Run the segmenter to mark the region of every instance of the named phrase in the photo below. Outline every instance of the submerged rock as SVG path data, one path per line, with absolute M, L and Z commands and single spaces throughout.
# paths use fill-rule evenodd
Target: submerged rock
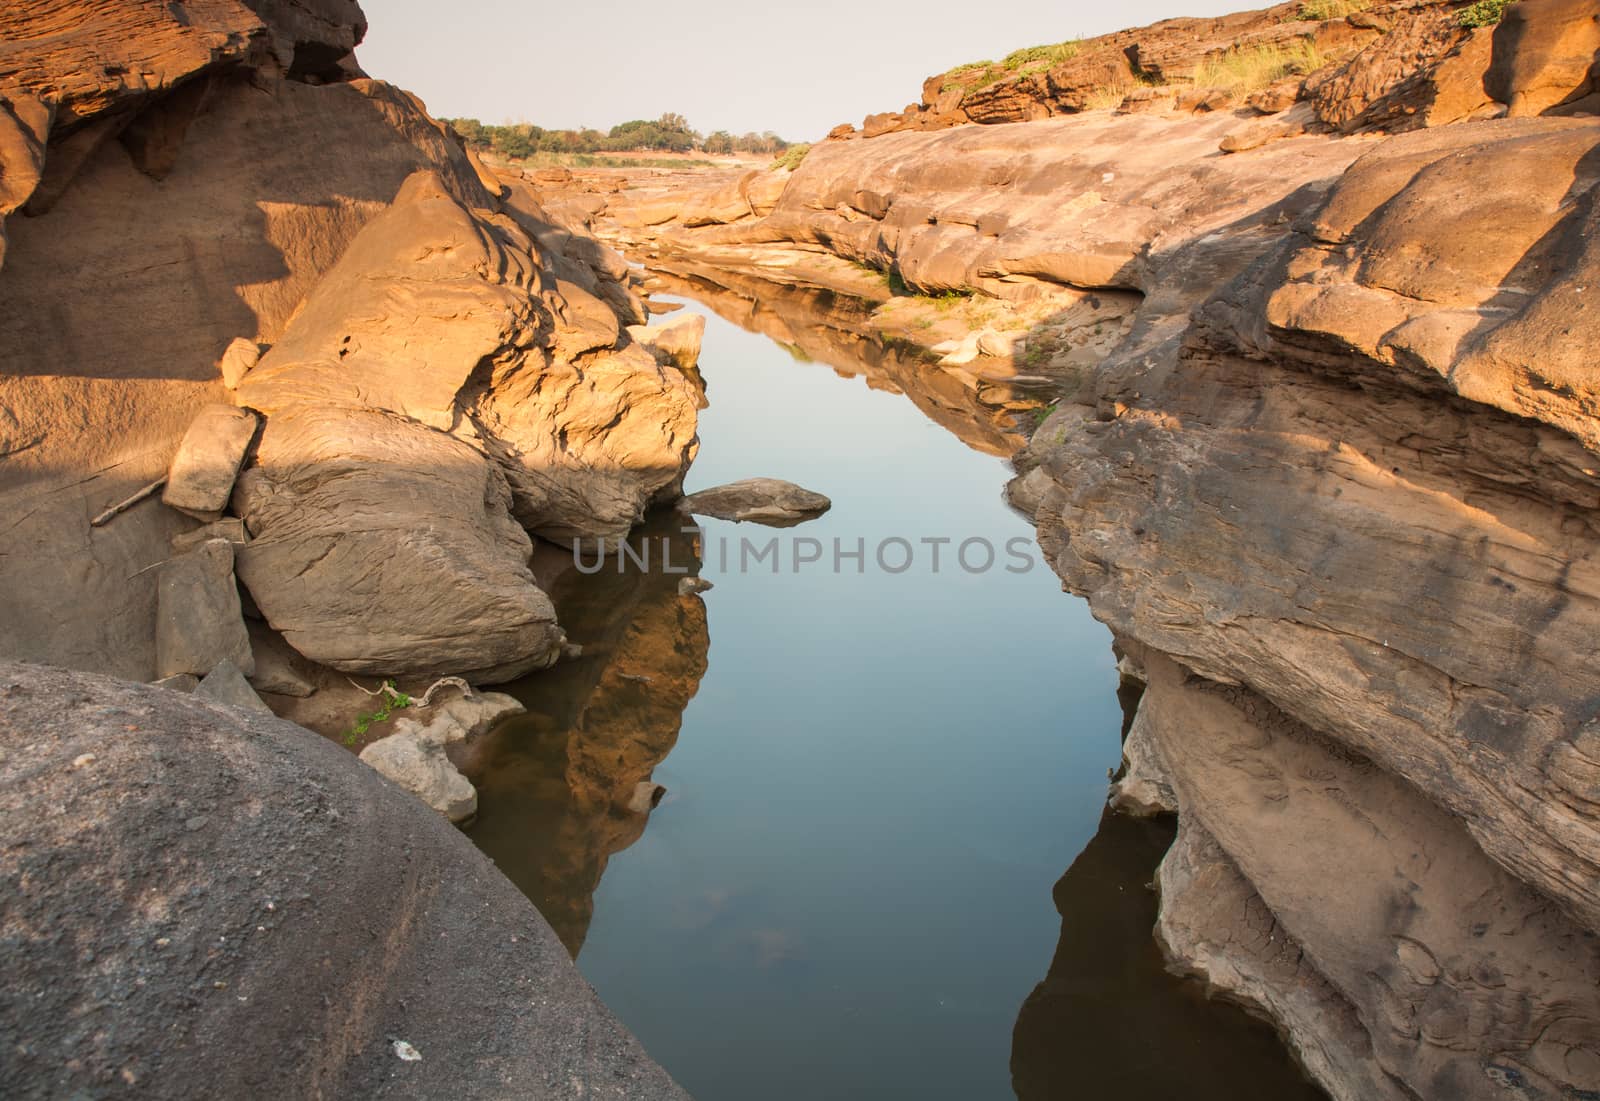
M 6 982 L 0 990 L 0 1033 L 8 1037 L 0 1093 L 18 1099 L 135 1093 L 157 1099 L 192 1097 L 198 1085 L 218 1097 L 505 1097 L 509 1081 L 524 1096 L 655 1100 L 687 1097 L 601 1004 L 535 907 L 455 829 L 330 741 L 267 715 L 220 707 L 156 688 L 28 665 L 0 664 L 0 882 L 28 882 L 28 890 L 0 890 L 0 925 L 7 929 Z M 397 1058 L 394 1042 L 402 1038 L 422 1060 Z
M 831 508 L 831 499 L 790 482 L 769 478 L 750 478 L 697 492 L 684 497 L 679 508 L 689 513 L 738 522 L 748 521 L 771 526 L 790 526 L 819 516 Z

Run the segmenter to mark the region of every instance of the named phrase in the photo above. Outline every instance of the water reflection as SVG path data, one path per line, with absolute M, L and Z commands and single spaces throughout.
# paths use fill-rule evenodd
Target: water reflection
M 664 292 L 692 297 L 747 331 L 763 335 L 783 346 L 796 361 L 823 363 L 845 378 L 862 378 L 870 388 L 905 395 L 923 414 L 977 451 L 1009 459 L 1028 442 L 1022 426 L 1033 424 L 1030 412 L 1054 395 L 1003 382 L 974 380 L 964 372 L 942 370 L 922 350 L 904 342 L 884 339 L 869 327 L 872 305 L 858 298 L 824 289 L 779 284 L 721 269 L 674 261 L 650 268 Z
M 1151 882 L 1177 831 L 1173 819 L 1142 820 L 1105 810 L 1096 833 L 1055 886 L 1052 897 L 1062 921 L 1060 938 L 1047 974 L 1024 1001 L 1013 1032 L 1011 1066 L 1013 1088 L 1019 1101 L 1063 1101 L 1074 1098 L 1185 1098 L 1192 1101 L 1327 1101 L 1293 1064 L 1271 1027 L 1238 1009 L 1206 998 L 1197 983 L 1169 974 L 1153 935 L 1159 901 Z M 1126 739 L 1141 696 L 1139 688 L 1124 681 L 1117 693 L 1123 712 L 1122 737 Z
M 682 716 L 706 672 L 709 641 L 705 606 L 699 595 L 678 593 L 681 578 L 700 571 L 697 548 L 678 517 L 662 514 L 634 532 L 633 546 L 651 550 L 647 571 L 630 561 L 625 573 L 610 568 L 588 575 L 578 572 L 568 552 L 543 547 L 534 565 L 571 640 L 583 646 L 582 655 L 506 687 L 529 711 L 504 724 L 474 748 L 461 765 L 480 791 L 480 811 L 471 838 L 536 904 L 575 957 L 583 945 L 593 913 L 593 897 L 611 855 L 632 845 L 644 831 L 658 791 L 649 777 L 677 742 Z

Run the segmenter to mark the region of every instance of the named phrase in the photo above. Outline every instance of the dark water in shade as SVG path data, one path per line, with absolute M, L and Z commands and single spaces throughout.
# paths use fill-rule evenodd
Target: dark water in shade
M 1032 531 L 1000 501 L 1007 468 L 932 422 L 906 397 L 797 359 L 781 345 L 711 316 L 700 365 L 710 387 L 690 490 L 757 474 L 790 479 L 834 498 L 827 516 L 786 532 L 707 520 L 694 570 L 717 586 L 704 596 L 681 596 L 660 555 L 669 540 L 672 566 L 695 562 L 696 541 L 664 517 L 634 540 L 652 551 L 651 569 L 583 576 L 554 551 L 537 565 L 583 658 L 512 686 L 531 712 L 497 730 L 467 766 L 481 793 L 473 839 L 542 908 L 604 1000 L 700 1101 L 839 1098 L 1314 1098 L 1266 1029 L 1164 975 L 1150 933 L 1155 901 L 1145 888 L 1164 844 L 1161 826 L 1102 819 L 1108 769 L 1118 763 L 1121 720 L 1109 635 L 1038 561 L 1031 572 L 966 572 L 952 560 L 956 542 L 982 536 L 997 548 Z M 905 573 L 883 573 L 872 549 L 891 536 L 911 542 L 916 561 Z M 780 565 L 738 570 L 740 537 L 759 544 L 778 536 Z M 865 571 L 833 571 L 832 541 L 866 541 Z M 800 537 L 820 541 L 824 560 L 795 569 L 792 550 Z M 949 537 L 937 572 L 922 537 Z M 650 779 L 668 790 L 652 812 Z

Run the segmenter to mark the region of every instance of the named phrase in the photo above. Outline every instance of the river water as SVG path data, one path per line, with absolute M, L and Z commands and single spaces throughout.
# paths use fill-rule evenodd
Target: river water
M 837 1098 L 1314 1097 L 1265 1028 L 1163 974 L 1150 931 L 1156 901 L 1146 886 L 1171 827 L 1102 819 L 1108 771 L 1117 764 L 1123 720 L 1109 635 L 1040 561 L 1029 524 L 1003 505 L 1005 417 L 985 408 L 932 420 L 927 410 L 959 407 L 969 387 L 906 395 L 895 381 L 933 370 L 854 335 L 752 319 L 756 303 L 717 307 L 779 341 L 710 314 L 700 363 L 708 391 L 689 490 L 756 475 L 789 479 L 833 498 L 825 517 L 785 531 L 706 519 L 698 535 L 663 516 L 634 538 L 636 558 L 587 576 L 563 553 L 546 551 L 536 565 L 583 657 L 511 686 L 530 712 L 500 727 L 468 765 L 482 800 L 472 838 L 542 908 L 600 995 L 674 1076 L 701 1101 Z M 678 592 L 683 567 L 715 584 L 704 596 Z M 834 366 L 810 360 L 824 346 Z

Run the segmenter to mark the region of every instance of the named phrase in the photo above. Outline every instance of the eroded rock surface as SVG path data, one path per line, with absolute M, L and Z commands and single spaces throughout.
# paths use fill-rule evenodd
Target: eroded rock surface
M 481 452 L 447 434 L 405 418 L 377 411 L 299 406 L 269 416 L 254 465 L 240 480 L 235 504 L 252 528 L 253 540 L 238 551 L 238 573 L 267 619 L 299 653 L 336 670 L 379 675 L 451 670 L 489 683 L 554 662 L 564 638 L 548 599 L 535 584 L 527 565 L 531 541 L 510 515 L 511 498 L 503 477 Z
M 695 492 L 684 498 L 680 507 L 688 513 L 738 522 L 752 522 L 773 526 L 791 526 L 819 516 L 831 508 L 831 500 L 825 496 L 781 479 L 765 478 L 749 478 Z
M 280 720 L 146 686 L 16 664 L 0 665 L 0 855 L 0 925 L 6 929 L 8 979 L 0 996 L 0 1027 L 12 1045 L 0 1067 L 0 1091 L 19 1098 L 128 1093 L 160 1098 L 193 1096 L 196 1082 L 223 1096 L 503 1096 L 508 1080 L 530 1095 L 658 1099 L 686 1096 L 602 1006 L 534 907 L 448 823 L 328 741 Z M 395 1041 L 408 1043 L 422 1059 L 397 1059 Z
M 242 427 L 254 417 L 216 404 L 236 404 L 280 421 L 309 406 L 345 417 L 324 436 L 376 427 L 366 455 L 376 463 L 403 434 L 416 461 L 409 469 L 336 481 L 370 490 L 369 498 L 311 503 L 300 529 L 265 514 L 245 519 L 278 532 L 249 556 L 257 606 L 310 659 L 383 673 L 512 675 L 545 661 L 554 633 L 524 572 L 527 538 L 503 523 L 508 501 L 519 523 L 560 539 L 618 538 L 655 502 L 674 495 L 694 450 L 697 391 L 676 366 L 660 364 L 624 330 L 646 316 L 615 253 L 550 219 L 517 181 L 504 184 L 472 157 L 409 94 L 364 76 L 349 53 L 366 29 L 359 7 L 344 0 L 252 6 L 221 0 L 192 11 L 23 2 L 5 11 L 0 94 L 11 106 L 0 129 L 0 214 L 11 212 L 0 293 L 0 497 L 13 521 L 0 536 L 0 653 L 149 679 L 155 674 L 156 565 L 192 523 L 152 500 L 93 528 L 86 521 L 172 468 L 168 503 L 208 520 L 229 503 L 227 486 L 244 448 L 212 431 L 204 463 L 179 439 L 225 415 Z M 402 498 L 433 462 L 484 466 L 465 497 L 427 522 L 489 518 L 481 548 L 462 560 L 399 549 L 405 567 L 365 573 L 354 596 L 316 608 L 316 581 L 294 572 L 329 548 L 317 525 L 337 513 L 358 526 L 341 534 L 376 547 L 397 528 L 383 518 L 424 504 Z M 450 609 L 447 602 L 483 578 L 506 609 L 490 622 L 488 651 L 471 653 L 449 620 L 474 621 L 485 600 Z M 282 476 L 292 427 L 267 425 L 273 468 Z M 264 473 L 235 502 L 261 503 Z M 352 653 L 363 633 L 375 642 L 366 657 Z M 376 615 L 369 605 L 386 597 L 397 613 Z

